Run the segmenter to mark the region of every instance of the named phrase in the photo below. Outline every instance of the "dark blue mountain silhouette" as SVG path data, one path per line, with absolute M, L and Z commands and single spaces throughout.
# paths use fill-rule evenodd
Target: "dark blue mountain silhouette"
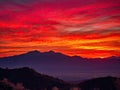
M 59 77 L 63 79 L 67 79 L 72 80 L 72 79 L 76 80 L 81 79 L 92 78 L 102 76 L 109 76 L 107 75 L 114 76 L 120 76 L 120 57 L 116 57 L 114 56 L 106 58 L 98 58 L 90 59 L 84 58 L 77 56 L 68 56 L 61 53 L 56 52 L 52 51 L 44 52 L 40 52 L 36 50 L 34 51 L 32 51 L 19 55 L 12 56 L 8 57 L 0 58 L 0 67 L 16 68 L 17 67 L 30 67 L 40 72 L 50 75 Z

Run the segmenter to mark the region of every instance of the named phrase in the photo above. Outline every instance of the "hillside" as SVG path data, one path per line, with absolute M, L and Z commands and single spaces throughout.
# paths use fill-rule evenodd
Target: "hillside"
M 93 89 L 98 90 L 120 90 L 120 78 L 113 77 L 107 76 L 109 77 L 101 77 L 88 80 L 82 82 L 78 84 L 78 87 L 82 88 L 80 89 L 83 90 L 95 90 Z
M 11 82 L 15 84 L 20 83 L 22 83 L 24 87 L 29 89 L 32 90 L 37 90 L 46 89 L 44 88 L 50 89 L 54 87 L 55 86 L 59 87 L 60 88 L 65 88 L 63 87 L 67 88 L 69 85 L 69 84 L 59 79 L 46 75 L 40 74 L 35 71 L 32 69 L 25 67 L 24 68 L 12 69 L 4 69 L 0 68 L 0 80 L 4 80 L 2 79 L 6 78 Z

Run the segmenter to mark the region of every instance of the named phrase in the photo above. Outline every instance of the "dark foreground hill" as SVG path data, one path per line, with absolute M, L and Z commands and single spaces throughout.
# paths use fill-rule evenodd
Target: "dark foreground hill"
M 5 78 L 7 79 L 11 82 L 15 84 L 20 83 L 22 83 L 24 87 L 29 89 L 32 90 L 41 90 L 47 88 L 48 90 L 54 87 L 55 86 L 57 86 L 59 88 L 67 88 L 70 84 L 67 83 L 59 79 L 49 76 L 37 73 L 37 72 L 32 69 L 25 67 L 24 68 L 14 69 L 4 69 L 0 68 L 0 80 L 4 80 Z M 1 83 L 4 85 L 6 84 Z M 9 86 L 6 87 L 10 88 Z
M 110 77 L 94 78 L 96 79 L 87 80 L 83 82 L 78 84 L 78 87 L 82 88 L 80 89 L 83 90 L 120 90 L 120 78 L 112 77 L 108 76 Z
M 40 74 L 35 71 L 32 69 L 25 67 L 24 68 L 14 69 L 4 69 L 0 68 L 0 90 L 58 90 L 58 89 L 53 88 L 55 87 L 59 88 L 59 90 L 116 90 L 120 90 L 120 78 L 112 77 L 107 77 L 97 78 L 89 80 L 87 80 L 77 84 L 71 84 L 59 79 L 46 75 Z

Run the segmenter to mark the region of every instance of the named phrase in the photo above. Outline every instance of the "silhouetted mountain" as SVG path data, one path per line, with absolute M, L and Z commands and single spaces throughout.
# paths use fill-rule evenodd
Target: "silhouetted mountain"
M 63 79 L 70 80 L 77 80 L 82 78 L 83 79 L 93 78 L 97 76 L 99 77 L 102 76 L 109 76 L 107 75 L 114 76 L 120 76 L 120 57 L 114 57 L 116 56 L 105 58 L 100 58 L 90 59 L 84 58 L 77 56 L 68 56 L 61 53 L 53 52 L 55 51 L 44 52 L 40 52 L 36 50 L 34 51 L 32 51 L 19 55 L 12 56 L 8 57 L 0 58 L 0 66 L 3 67 L 13 68 L 26 67 L 30 67 L 40 72 L 50 75 L 59 77 Z
M 116 80 L 119 78 L 113 77 L 101 77 L 103 78 L 98 78 L 85 81 L 77 85 L 82 89 L 80 90 L 118 90 L 117 87 Z M 120 86 L 119 85 L 119 87 L 120 87 Z
M 32 90 L 39 90 L 47 88 L 48 90 L 54 87 L 55 86 L 59 87 L 60 88 L 69 87 L 67 86 L 71 85 L 59 79 L 46 75 L 40 74 L 35 71 L 32 69 L 25 67 L 24 68 L 14 69 L 4 69 L 0 68 L 0 80 L 4 80 L 2 79 L 6 78 L 11 82 L 15 84 L 18 83 L 22 83 L 23 85 L 24 86 L 29 89 Z

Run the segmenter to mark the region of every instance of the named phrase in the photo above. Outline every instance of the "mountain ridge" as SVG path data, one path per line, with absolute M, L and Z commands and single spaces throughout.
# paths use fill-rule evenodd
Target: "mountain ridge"
M 114 58 L 120 58 L 120 56 L 112 56 L 101 58 L 89 58 L 83 57 L 76 55 L 71 56 L 58 52 L 54 52 L 56 51 L 51 50 L 44 52 L 42 52 L 38 50 L 31 50 L 33 51 L 29 51 L 21 54 L 9 56 L 4 57 L 0 57 L 0 59 L 5 58 L 7 58 L 21 55 L 29 54 L 33 55 L 38 54 L 46 54 L 44 53 L 52 54 L 60 54 L 68 57 L 72 57 L 75 58 L 73 57 L 77 58 L 90 59 L 94 60 L 95 59 L 99 59 L 103 60 L 101 59 Z

